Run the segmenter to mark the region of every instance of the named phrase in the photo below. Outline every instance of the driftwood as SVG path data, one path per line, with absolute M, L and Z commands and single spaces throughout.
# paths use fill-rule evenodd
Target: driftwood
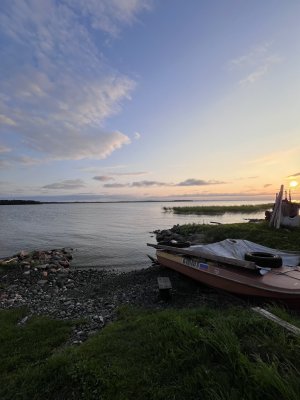
M 258 313 L 264 317 L 274 322 L 288 330 L 297 336 L 300 335 L 300 329 L 297 327 L 279 318 L 273 314 L 266 310 L 262 308 L 258 307 L 252 307 L 252 310 L 257 313 Z
M 14 257 L 10 259 L 8 259 L 0 260 L 0 264 L 4 265 L 16 262 L 18 261 L 18 257 Z
M 186 248 L 178 248 L 170 246 L 163 245 L 157 244 L 151 244 L 147 243 L 147 246 L 150 246 L 160 250 L 171 252 L 176 254 L 180 254 L 192 256 L 214 261 L 220 262 L 227 265 L 240 267 L 252 270 L 256 270 L 260 269 L 254 262 L 241 260 L 232 258 L 215 255 L 208 252 L 204 250 L 196 249 L 198 250 L 193 250 Z

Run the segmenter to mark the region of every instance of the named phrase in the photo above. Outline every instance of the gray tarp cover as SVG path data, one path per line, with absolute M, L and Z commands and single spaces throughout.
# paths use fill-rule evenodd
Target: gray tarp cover
M 244 260 L 245 253 L 250 252 L 266 252 L 272 254 L 281 256 L 284 266 L 289 266 L 293 267 L 298 265 L 300 262 L 300 252 L 292 252 L 284 251 L 263 246 L 247 240 L 235 239 L 227 239 L 222 241 L 210 244 L 204 245 L 194 245 L 189 248 L 192 249 L 201 249 L 206 251 L 212 254 L 231 258 L 240 259 Z

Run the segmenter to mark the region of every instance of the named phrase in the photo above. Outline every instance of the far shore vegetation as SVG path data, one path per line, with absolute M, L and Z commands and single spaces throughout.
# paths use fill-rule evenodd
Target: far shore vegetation
M 28 200 L 0 200 L 0 205 L 26 205 L 41 204 L 41 202 L 40 201 Z
M 31 317 L 25 325 L 18 324 L 29 312 L 25 309 L 0 310 L 0 358 L 0 400 L 18 399 L 27 400 L 61 399 L 68 400 L 82 399 L 123 400 L 240 400 L 298 400 L 300 391 L 300 337 L 291 334 L 283 328 L 255 313 L 249 308 L 241 307 L 229 308 L 224 306 L 218 309 L 202 305 L 198 308 L 157 311 L 145 310 L 128 307 L 119 310 L 119 318 L 79 346 L 64 346 L 75 322 L 57 321 L 44 317 Z M 273 307 L 272 312 L 294 324 L 300 326 L 299 318 L 278 307 Z
M 79 201 L 81 200 L 75 201 L 46 201 L 24 200 L 17 200 L 11 199 L 13 200 L 0 200 L 0 205 L 23 205 L 46 204 L 96 204 L 101 203 L 99 204 L 114 203 L 164 203 L 169 202 L 167 203 L 174 202 L 191 202 L 194 200 L 150 200 L 152 199 L 144 200 L 127 200 L 105 201 Z
M 245 214 L 262 212 L 267 210 L 271 210 L 273 206 L 273 203 L 266 203 L 268 204 L 245 205 L 216 206 L 190 206 L 184 207 L 186 206 L 176 207 L 163 207 L 163 210 L 167 212 L 168 211 L 174 212 L 176 214 L 186 214 L 209 215 L 222 215 L 226 213 L 245 213 Z

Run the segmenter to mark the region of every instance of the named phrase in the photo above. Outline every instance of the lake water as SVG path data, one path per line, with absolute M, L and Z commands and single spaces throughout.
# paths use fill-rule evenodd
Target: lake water
M 259 202 L 202 201 L 193 203 L 181 202 L 126 203 L 68 204 L 14 205 L 0 206 L 0 258 L 10 256 L 17 253 L 21 250 L 48 249 L 66 247 L 72 247 L 74 251 L 74 261 L 71 265 L 85 267 L 118 268 L 125 270 L 139 269 L 149 266 L 150 261 L 146 254 L 154 256 L 155 250 L 146 246 L 147 242 L 156 242 L 153 234 L 153 230 L 171 228 L 174 224 L 197 223 L 208 223 L 215 221 L 223 223 L 240 222 L 245 222 L 244 218 L 264 218 L 264 212 L 249 215 L 241 214 L 227 214 L 219 216 L 175 215 L 171 212 L 164 212 L 163 207 L 182 206 L 211 205 L 258 204 Z

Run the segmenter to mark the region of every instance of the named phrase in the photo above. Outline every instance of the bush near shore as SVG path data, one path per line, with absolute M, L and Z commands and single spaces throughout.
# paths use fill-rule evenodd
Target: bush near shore
M 219 309 L 203 307 L 194 309 L 155 311 L 121 308 L 118 320 L 78 347 L 62 348 L 62 341 L 66 340 L 70 329 L 70 322 L 53 320 L 39 317 L 33 319 L 23 326 L 17 323 L 26 314 L 25 310 L 0 311 L 0 344 L 0 396 L 2 400 L 15 399 L 34 400 L 55 399 L 152 400 L 230 400 L 275 400 L 298 400 L 300 391 L 300 339 L 248 309 L 237 308 Z

